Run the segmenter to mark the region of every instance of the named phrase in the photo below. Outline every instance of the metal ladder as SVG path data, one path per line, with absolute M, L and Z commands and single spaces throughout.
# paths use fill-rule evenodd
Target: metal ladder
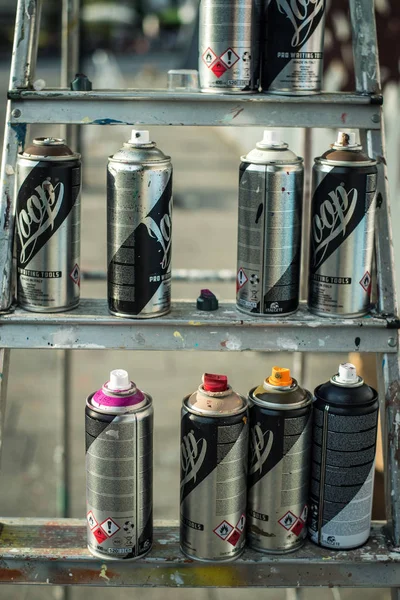
M 10 348 L 60 348 L 66 350 L 86 348 L 145 350 L 216 350 L 375 352 L 379 354 L 378 368 L 384 441 L 387 523 L 374 523 L 368 545 L 353 551 L 328 551 L 308 542 L 298 552 L 281 557 L 265 556 L 248 549 L 236 563 L 222 565 L 204 564 L 187 560 L 179 551 L 179 531 L 176 523 L 156 522 L 154 550 L 144 559 L 133 563 L 121 561 L 105 564 L 87 552 L 85 521 L 75 519 L 0 519 L 0 581 L 4 583 L 26 583 L 62 585 L 200 587 L 300 587 L 305 586 L 392 587 L 393 600 L 400 600 L 400 393 L 398 350 L 398 320 L 395 290 L 387 177 L 385 164 L 378 56 L 373 0 L 350 0 L 357 91 L 306 97 L 285 97 L 262 95 L 233 96 L 124 90 L 82 92 L 68 91 L 67 86 L 75 71 L 78 39 L 79 0 L 64 0 L 63 88 L 33 91 L 41 0 L 18 0 L 1 173 L 0 220 L 0 271 L 2 275 L 0 297 L 0 448 L 4 423 Z M 69 313 L 47 314 L 27 313 L 13 305 L 13 238 L 15 211 L 15 171 L 17 152 L 23 147 L 27 125 L 34 123 L 77 125 L 97 124 L 229 126 L 359 128 L 362 144 L 378 162 L 378 201 L 376 235 L 376 257 L 378 297 L 376 314 L 352 320 L 321 318 L 310 315 L 303 304 L 297 313 L 287 318 L 259 320 L 237 313 L 233 303 L 223 304 L 217 313 L 198 313 L 191 303 L 175 302 L 169 316 L 149 321 L 118 320 L 108 314 L 106 301 L 83 299 L 79 308 Z

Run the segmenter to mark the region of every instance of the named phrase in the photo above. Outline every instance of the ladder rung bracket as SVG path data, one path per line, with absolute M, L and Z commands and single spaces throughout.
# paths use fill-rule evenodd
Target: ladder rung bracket
M 328 93 L 306 96 L 285 96 L 258 94 L 236 95 L 193 93 L 177 93 L 162 91 L 137 91 L 131 90 L 78 92 L 60 89 L 43 91 L 15 90 L 8 92 L 12 101 L 11 124 L 28 123 L 38 123 L 55 124 L 60 123 L 106 125 L 112 124 L 143 125 L 151 126 L 160 125 L 241 126 L 276 127 L 302 127 L 380 129 L 380 114 L 381 96 L 350 93 Z
M 93 557 L 86 548 L 86 524 L 84 520 L 70 519 L 50 520 L 49 519 L 1 519 L 0 550 L 0 583 L 151 587 L 155 586 L 170 587 L 295 587 L 301 586 L 388 587 L 399 585 L 400 553 L 391 551 L 381 523 L 374 523 L 369 541 L 364 547 L 350 551 L 331 551 L 320 548 L 308 541 L 299 551 L 282 556 L 264 555 L 248 550 L 236 562 L 223 564 L 201 563 L 190 560 L 181 554 L 179 548 L 179 529 L 176 523 L 162 522 L 156 523 L 154 545 L 152 551 L 143 559 L 136 561 L 106 561 Z
M 354 319 L 338 319 L 317 317 L 310 314 L 303 303 L 293 316 L 277 318 L 260 318 L 249 316 L 238 311 L 233 303 L 221 303 L 218 311 L 208 313 L 196 310 L 194 302 L 188 301 L 173 302 L 171 313 L 163 317 L 139 320 L 115 317 L 108 313 L 106 300 L 84 298 L 77 309 L 68 312 L 47 314 L 27 312 L 19 308 L 0 317 L 0 346 L 6 348 L 116 349 L 139 350 L 189 350 L 240 351 L 250 350 L 275 352 L 279 351 L 350 352 L 396 352 L 399 320 L 395 318 L 366 317 Z

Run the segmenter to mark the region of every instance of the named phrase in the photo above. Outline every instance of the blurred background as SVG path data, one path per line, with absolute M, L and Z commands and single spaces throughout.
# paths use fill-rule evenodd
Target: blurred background
M 263 380 L 275 363 L 292 368 L 295 377 L 302 366 L 301 384 L 311 389 L 331 376 L 347 355 L 307 355 L 303 365 L 296 354 L 228 353 L 180 353 L 97 351 L 76 351 L 71 354 L 72 365 L 69 439 L 71 486 L 68 496 L 60 480 L 62 468 L 62 366 L 66 356 L 64 351 L 12 351 L 8 404 L 0 490 L 0 515 L 59 517 L 67 506 L 70 516 L 85 518 L 84 437 L 84 408 L 86 396 L 101 386 L 112 368 L 126 368 L 138 386 L 152 394 L 155 404 L 155 518 L 178 519 L 179 417 L 181 399 L 199 385 L 203 371 L 227 373 L 233 388 L 243 394 Z M 173 268 L 236 269 L 237 176 L 240 155 L 249 151 L 262 136 L 262 128 L 157 128 L 151 130 L 151 137 L 164 152 L 173 156 L 174 176 Z M 165 88 L 168 68 L 197 68 L 197 0 L 82 0 L 81 21 L 81 70 L 93 81 L 93 88 Z M 107 157 L 115 152 L 130 135 L 129 127 L 82 127 L 81 146 L 84 177 L 82 199 L 82 269 L 102 271 L 106 270 L 105 181 Z M 399 164 L 400 120 L 399 67 L 400 3 L 396 0 L 376 0 L 382 80 L 384 86 L 389 178 L 392 196 L 393 223 L 399 219 Z M 324 90 L 354 90 L 353 64 L 347 0 L 328 0 Z M 61 1 L 44 0 L 36 81 L 42 79 L 48 88 L 60 85 Z M 3 132 L 16 0 L 0 0 L 0 131 Z M 155 590 L 74 588 L 68 591 L 68 598 L 105 600 L 112 598 L 187 598 L 187 590 Z M 319 130 L 306 137 L 303 130 L 283 130 L 284 138 L 299 155 L 319 156 L 335 139 L 335 131 Z M 284 590 L 215 590 L 190 590 L 192 600 L 289 599 L 295 596 Z M 324 590 L 307 588 L 304 597 L 311 600 L 358 598 L 389 599 L 389 591 L 378 590 Z M 62 588 L 1 586 L 0 598 L 24 600 L 63 598 Z M 197 299 L 200 285 L 180 283 L 173 286 L 173 298 Z M 82 295 L 92 297 L 106 297 L 104 282 L 82 282 Z M 235 299 L 235 283 L 212 285 L 212 289 L 220 299 Z M 59 127 L 32 125 L 27 140 L 39 135 L 59 135 Z M 383 519 L 382 487 L 379 473 L 374 515 Z M 373 386 L 376 380 L 372 359 L 364 364 L 364 377 Z M 400 281 L 400 236 L 394 239 Z

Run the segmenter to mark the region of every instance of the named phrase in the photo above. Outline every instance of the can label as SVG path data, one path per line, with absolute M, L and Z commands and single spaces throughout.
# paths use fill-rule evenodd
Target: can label
M 264 165 L 242 163 L 240 172 L 239 193 L 238 240 L 237 305 L 244 311 L 255 314 L 277 315 L 290 313 L 297 309 L 299 302 L 300 253 L 301 241 L 303 176 L 302 169 L 286 166 L 278 170 L 271 171 Z
M 371 287 L 371 272 L 374 236 L 376 173 L 366 173 L 353 167 L 348 169 L 326 167 L 326 172 L 314 167 L 314 180 L 315 190 L 313 195 L 311 213 L 311 237 L 309 283 L 309 305 L 311 309 L 328 313 L 343 315 L 363 314 L 369 310 Z
M 81 170 L 79 165 L 64 165 L 36 162 L 28 167 L 18 164 L 18 173 L 20 177 L 26 176 L 18 190 L 16 210 L 18 300 L 22 305 L 47 309 L 67 307 L 79 300 L 80 272 L 80 197 Z
M 245 544 L 247 455 L 248 433 L 247 417 L 242 414 L 232 419 L 216 418 L 202 418 L 184 410 L 181 425 L 181 546 L 186 553 L 197 558 L 222 560 L 232 558 L 240 554 Z
M 266 49 L 263 67 L 263 77 L 262 86 L 264 90 L 272 90 L 293 92 L 312 91 L 320 91 L 321 87 L 323 60 L 323 41 L 325 10 L 325 0 L 269 0 L 266 19 L 267 30 L 266 37 Z
M 311 406 L 302 416 L 292 417 L 272 415 L 260 409 L 256 404 L 250 408 L 250 447 L 248 484 L 249 488 L 247 513 L 248 517 L 248 536 L 251 546 L 260 550 L 275 551 L 289 551 L 300 544 L 306 535 L 306 524 L 308 512 L 309 463 L 311 444 Z
M 309 530 L 312 540 L 327 547 L 338 548 L 349 548 L 361 545 L 368 539 L 370 531 L 373 494 L 374 468 L 378 411 L 363 415 L 337 415 L 329 412 L 328 407 L 324 411 L 316 407 L 314 411 L 313 448 L 311 481 Z
M 122 559 L 130 559 L 144 554 L 150 549 L 152 542 L 152 412 L 146 419 L 141 412 L 137 415 L 111 417 L 108 421 L 92 418 L 93 411 L 86 411 L 86 463 L 87 485 L 87 526 L 88 544 L 95 553 Z
M 109 172 L 114 168 L 110 164 L 108 176 L 108 294 L 110 310 L 116 313 L 143 316 L 165 312 L 170 308 L 171 290 L 172 198 L 172 169 L 132 171 L 117 170 L 114 176 Z

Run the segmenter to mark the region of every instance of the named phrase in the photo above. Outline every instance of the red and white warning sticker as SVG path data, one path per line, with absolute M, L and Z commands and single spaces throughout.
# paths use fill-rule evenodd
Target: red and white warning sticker
M 302 531 L 305 524 L 304 523 L 304 522 L 299 519 L 298 519 L 290 530 L 297 536 L 299 536 Z
M 237 277 L 237 290 L 241 289 L 246 283 L 248 280 L 248 278 L 243 268 L 242 267 L 238 270 Z
M 217 60 L 211 67 L 211 69 L 214 74 L 217 78 L 219 78 L 225 73 L 227 69 L 223 62 L 221 60 Z
M 299 518 L 305 523 L 306 523 L 308 515 L 308 505 L 306 504 L 303 509 L 301 513 Z
M 285 515 L 278 520 L 278 522 L 284 529 L 289 530 L 290 530 L 292 526 L 293 526 L 297 519 L 296 515 L 290 511 L 288 511 Z
M 236 529 L 235 528 L 229 537 L 228 536 L 227 542 L 229 542 L 232 546 L 236 546 L 236 545 L 239 540 L 241 536 L 241 532 Z
M 98 527 L 92 532 L 96 539 L 99 544 L 103 543 L 107 538 L 107 536 L 104 532 L 100 527 Z
M 371 276 L 369 272 L 367 271 L 366 271 L 359 283 L 366 292 L 368 292 L 371 284 Z
M 98 524 L 91 510 L 87 514 L 87 521 L 91 530 L 93 530 L 96 525 L 98 525 Z
M 240 57 L 234 52 L 232 48 L 228 48 L 222 55 L 221 53 L 220 59 L 228 69 L 234 66 L 238 61 Z
M 210 68 L 211 66 L 217 58 L 217 56 L 209 46 L 206 51 L 203 53 L 202 58 L 205 64 Z
M 234 529 L 234 527 L 224 520 L 213 530 L 214 533 L 223 540 L 226 540 L 231 533 Z
M 120 530 L 120 527 L 111 518 L 107 518 L 107 519 L 103 521 L 100 525 L 100 526 L 107 536 L 108 537 L 112 537 L 116 532 Z
M 243 513 L 240 518 L 237 524 L 236 525 L 236 529 L 237 529 L 241 532 L 243 532 L 245 526 L 246 520 L 245 514 Z
M 70 278 L 73 280 L 76 285 L 80 286 L 80 270 L 78 264 L 75 264 L 73 269 L 70 274 Z

